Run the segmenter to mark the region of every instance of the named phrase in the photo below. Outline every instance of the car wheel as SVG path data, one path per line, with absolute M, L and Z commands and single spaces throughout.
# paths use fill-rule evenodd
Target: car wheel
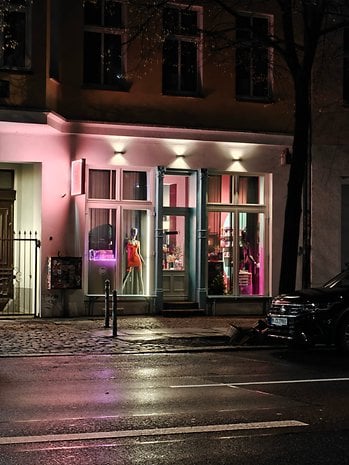
M 336 344 L 338 348 L 341 352 L 349 353 L 349 316 L 345 316 L 339 323 L 338 329 L 337 332 L 337 337 Z

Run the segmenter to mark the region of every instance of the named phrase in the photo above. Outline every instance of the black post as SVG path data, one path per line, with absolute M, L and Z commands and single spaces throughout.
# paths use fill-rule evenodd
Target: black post
M 112 295 L 112 336 L 115 337 L 117 336 L 117 291 L 115 290 L 113 290 Z
M 109 328 L 109 300 L 110 286 L 110 282 L 109 280 L 105 280 L 105 328 Z

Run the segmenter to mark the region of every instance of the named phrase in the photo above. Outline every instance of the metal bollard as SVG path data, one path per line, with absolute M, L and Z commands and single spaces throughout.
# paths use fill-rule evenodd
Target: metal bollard
M 110 282 L 109 280 L 105 280 L 105 328 L 109 328 L 109 313 L 110 315 L 109 308 L 109 300 L 110 286 Z
M 113 290 L 112 295 L 112 336 L 115 337 L 117 336 L 117 291 L 115 290 Z

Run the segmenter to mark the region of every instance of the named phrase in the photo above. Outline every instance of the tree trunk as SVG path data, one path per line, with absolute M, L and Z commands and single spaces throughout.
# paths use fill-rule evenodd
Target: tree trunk
M 284 223 L 283 242 L 281 264 L 279 288 L 279 293 L 285 293 L 294 291 L 296 286 L 297 266 L 297 262 L 299 242 L 300 224 L 302 209 L 302 192 L 306 171 L 308 152 L 310 120 L 310 104 L 309 106 L 310 95 L 308 81 L 304 76 L 295 81 L 295 123 L 292 159 L 290 169 L 287 194 Z

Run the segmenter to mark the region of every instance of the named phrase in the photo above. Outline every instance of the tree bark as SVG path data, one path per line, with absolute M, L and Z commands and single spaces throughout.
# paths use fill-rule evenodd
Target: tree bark
M 309 81 L 308 77 L 302 74 L 295 81 L 295 120 L 293 148 L 292 159 L 290 167 L 284 222 L 283 242 L 281 262 L 279 289 L 280 294 L 294 291 L 296 286 L 297 268 L 297 264 L 299 241 L 300 225 L 302 209 L 302 194 L 307 164 L 309 136 L 309 131 L 311 120 L 309 100 L 310 102 L 310 96 Z

